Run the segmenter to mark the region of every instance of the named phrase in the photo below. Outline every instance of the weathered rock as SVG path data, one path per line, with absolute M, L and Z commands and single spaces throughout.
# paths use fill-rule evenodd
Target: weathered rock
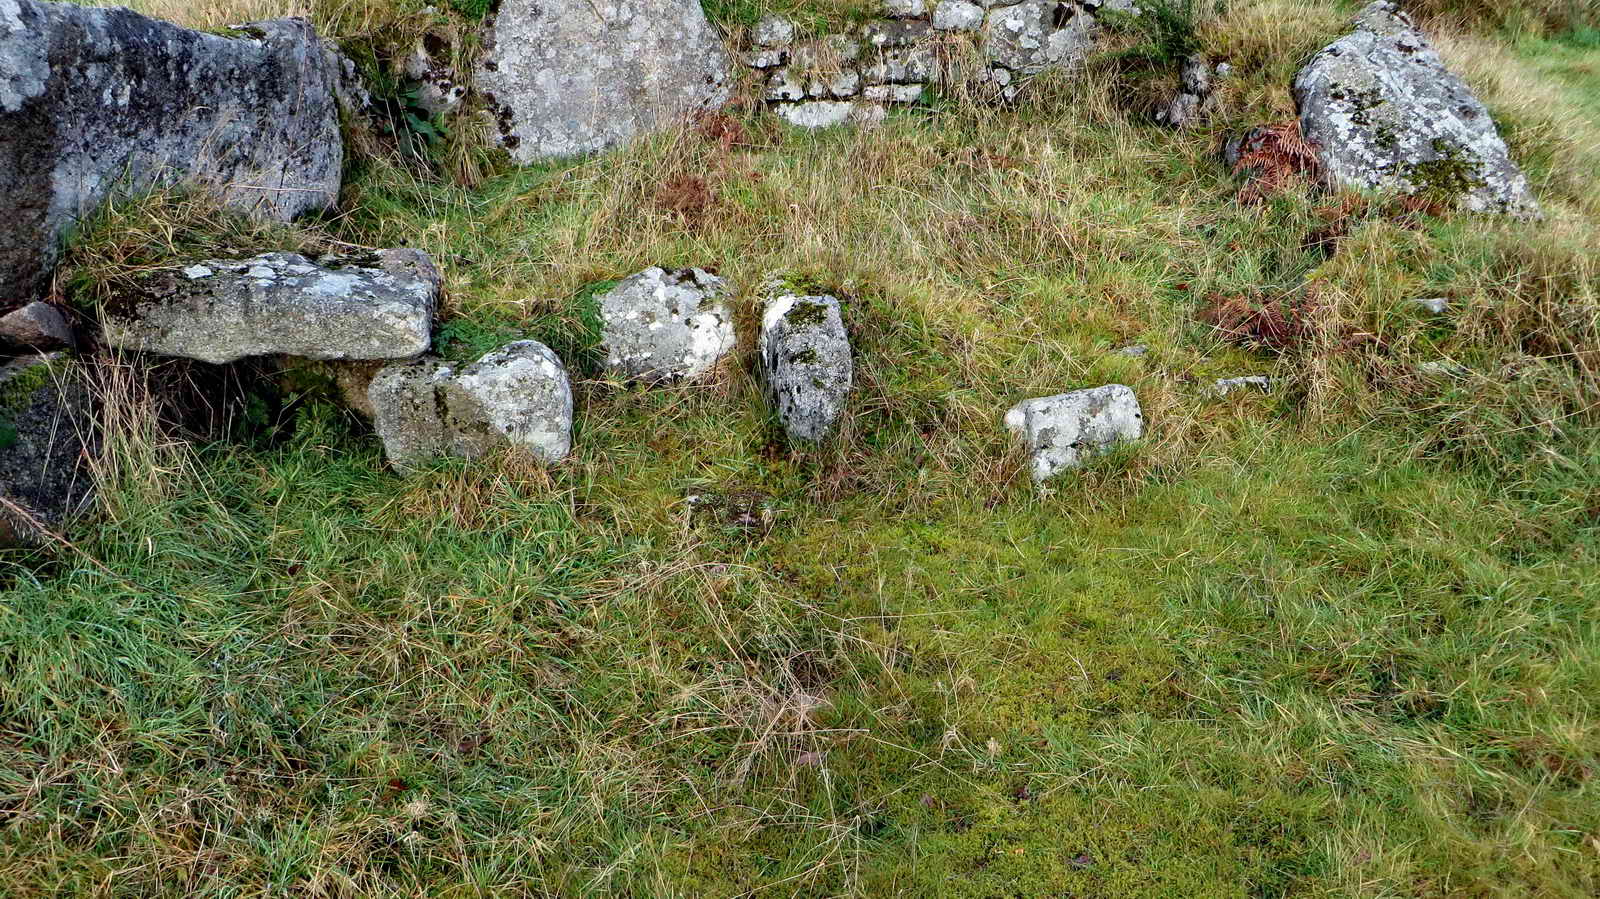
M 782 48 L 761 48 L 741 53 L 740 59 L 747 67 L 757 69 L 770 69 L 784 65 L 789 59 L 789 50 Z
M 810 79 L 806 86 L 806 96 L 812 98 L 825 98 L 844 99 L 852 97 L 859 93 L 861 88 L 861 74 L 853 70 L 847 70 L 832 75 Z
M 1040 483 L 1065 470 L 1079 467 L 1092 456 L 1104 452 L 1120 441 L 1140 439 L 1143 432 L 1142 410 L 1132 390 L 1124 385 L 1111 385 L 1026 400 L 1011 408 L 1005 415 L 1005 426 L 1022 441 L 1031 454 L 1031 474 L 1034 481 Z
M 450 61 L 451 48 L 443 39 L 430 34 L 419 42 L 404 60 L 402 70 L 410 84 L 416 106 L 433 116 L 449 115 L 457 110 L 468 92 Z
M 791 439 L 802 441 L 821 441 L 834 431 L 845 408 L 853 378 L 853 361 L 837 298 L 830 296 L 803 296 L 785 293 L 772 298 L 765 309 L 758 347 L 758 362 L 766 387 L 778 417 Z
M 1214 72 L 1220 70 L 1221 66 L 1214 68 L 1204 55 L 1193 55 L 1185 60 L 1180 73 L 1181 89 L 1156 116 L 1157 122 L 1176 128 L 1182 128 L 1195 124 L 1209 113 L 1213 103 L 1213 84 Z
M 705 373 L 736 346 L 732 312 L 725 301 L 730 289 L 724 280 L 699 269 L 668 271 L 654 266 L 627 279 L 600 298 L 600 317 L 607 372 L 625 378 L 649 382 L 695 378 Z
M 339 193 L 343 151 L 336 95 L 345 72 L 305 20 L 283 19 L 240 26 L 222 35 L 189 30 L 128 11 L 31 0 L 0 0 L 0 195 L 7 198 L 7 214 L 0 228 L 0 296 L 24 297 L 39 290 L 53 266 L 62 234 L 118 190 L 139 191 L 158 184 L 185 183 L 202 186 L 231 206 L 283 221 L 331 205 Z
M 572 396 L 566 370 L 552 351 L 536 341 L 513 342 L 458 370 L 440 360 L 429 358 L 387 366 L 375 375 L 368 390 L 375 428 L 391 463 L 404 471 L 439 455 L 475 458 L 509 447 L 524 449 L 545 463 L 563 459 L 571 448 Z
M 1090 10 L 1077 4 L 1028 0 L 1015 5 L 995 8 L 990 11 L 985 29 L 985 50 L 990 62 L 1015 74 L 1032 75 L 1051 67 L 1075 65 L 1084 59 L 1093 46 L 1098 29 Z
M 891 18 L 900 18 L 911 19 L 923 16 L 926 11 L 925 0 L 884 0 L 883 6 L 885 15 Z
M 157 270 L 143 277 L 137 293 L 106 309 L 102 318 L 104 340 L 112 347 L 224 363 L 250 356 L 282 354 L 312 359 L 399 359 L 417 356 L 429 347 L 432 322 L 442 278 L 425 252 L 394 248 L 360 256 L 330 257 L 317 263 L 294 253 L 269 253 L 239 261 L 207 260 L 184 267 Z
M 937 73 L 937 61 L 930 45 L 923 44 L 915 47 L 891 49 L 875 53 L 869 63 L 863 67 L 861 75 L 869 83 L 875 84 L 894 83 L 924 83 L 934 79 Z
M 1443 315 L 1448 309 L 1450 300 L 1446 297 L 1432 297 L 1430 298 L 1417 298 L 1410 301 L 1433 315 Z
M 819 129 L 837 126 L 851 122 L 856 114 L 857 103 L 849 101 L 818 100 L 814 101 L 781 105 L 776 108 L 778 115 L 786 121 L 795 126 L 808 129 Z
M 975 31 L 981 27 L 985 16 L 984 10 L 980 5 L 962 0 L 941 0 L 934 9 L 932 22 L 934 29 L 942 31 Z
M 695 0 L 504 0 L 486 32 L 486 49 L 476 76 L 477 87 L 496 114 L 501 143 L 519 163 L 604 149 L 638 135 L 682 122 L 699 110 L 719 106 L 727 99 L 731 84 L 731 58 Z
M 932 27 L 929 23 L 920 21 L 899 21 L 892 20 L 866 23 L 861 30 L 862 39 L 868 46 L 881 49 L 913 46 L 926 40 L 932 34 Z
M 1423 36 L 1393 3 L 1381 0 L 1366 7 L 1355 20 L 1356 30 L 1318 52 L 1296 76 L 1293 87 L 1302 130 L 1332 182 L 1358 188 L 1428 194 L 1454 200 L 1468 210 L 1502 212 L 1518 216 L 1537 216 L 1538 207 L 1524 175 L 1511 159 L 1488 111 L 1462 80 L 1448 69 Z
M 798 30 L 792 21 L 778 16 L 768 15 L 759 20 L 751 31 L 751 40 L 757 47 L 776 48 L 787 46 L 795 40 Z
M 1210 392 L 1217 397 L 1224 397 L 1235 391 L 1244 390 L 1254 390 L 1263 393 L 1271 393 L 1272 385 L 1271 379 L 1265 376 L 1242 376 L 1238 377 L 1218 379 L 1211 385 Z
M 0 317 L 0 346 L 41 350 L 51 350 L 69 347 L 74 343 L 72 330 L 64 316 L 55 307 L 41 301 L 33 301 Z
M 0 546 L 39 544 L 43 537 L 37 526 L 56 528 L 90 504 L 93 485 L 85 461 L 96 449 L 90 394 L 82 376 L 66 352 L 17 358 L 0 365 L 0 497 L 21 508 L 22 512 L 0 503 Z
M 919 84 L 889 84 L 887 85 L 874 85 L 863 90 L 862 97 L 866 100 L 885 103 L 913 103 L 920 99 L 924 90 L 924 86 Z

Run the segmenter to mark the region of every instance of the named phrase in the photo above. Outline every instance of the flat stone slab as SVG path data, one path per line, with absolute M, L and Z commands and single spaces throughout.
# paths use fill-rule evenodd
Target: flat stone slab
M 1024 443 L 1031 455 L 1031 474 L 1035 483 L 1040 483 L 1064 471 L 1080 467 L 1090 458 L 1111 448 L 1120 441 L 1139 439 L 1143 433 L 1142 411 L 1133 391 L 1125 385 L 1114 384 L 1026 400 L 1011 408 L 1005 415 L 1005 426 Z
M 427 254 L 412 249 L 392 249 L 354 256 L 326 257 L 316 262 L 296 253 L 268 253 L 242 260 L 206 260 L 150 273 L 142 278 L 136 291 L 103 312 L 103 338 L 111 347 L 224 363 L 252 356 L 281 354 L 319 360 L 367 360 L 411 358 L 428 350 L 442 279 Z
M 283 221 L 333 204 L 340 190 L 343 154 L 337 97 L 345 75 L 343 62 L 302 18 L 243 24 L 220 35 L 188 29 L 128 11 L 31 0 L 0 0 L 0 183 L 8 212 L 0 223 L 0 295 L 23 300 L 41 289 L 55 262 L 62 234 L 120 189 L 135 192 L 160 184 L 183 183 L 200 186 L 231 206 Z

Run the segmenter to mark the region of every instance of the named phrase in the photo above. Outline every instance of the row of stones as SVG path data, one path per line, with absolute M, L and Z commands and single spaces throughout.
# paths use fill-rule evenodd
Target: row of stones
M 941 82 L 945 77 L 936 48 L 938 34 L 977 36 L 985 62 L 984 80 L 1002 98 L 1014 97 L 1020 76 L 1032 75 L 1051 67 L 1075 64 L 1086 55 L 1099 29 L 1094 16 L 1103 4 L 1135 14 L 1132 0 L 1078 0 L 1068 3 L 1033 0 L 1004 4 L 942 0 L 929 11 L 923 0 L 887 0 L 885 11 L 890 18 L 863 24 L 857 36 L 838 34 L 801 40 L 794 22 L 772 15 L 758 22 L 750 34 L 751 47 L 740 55 L 742 63 L 765 74 L 764 97 L 787 122 L 807 128 L 825 127 L 848 122 L 871 123 L 883 118 L 886 104 L 910 104 L 920 99 L 927 85 Z

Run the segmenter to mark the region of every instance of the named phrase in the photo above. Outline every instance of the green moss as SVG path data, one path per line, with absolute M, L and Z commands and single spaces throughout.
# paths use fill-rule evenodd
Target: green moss
M 61 368 L 56 360 L 31 363 L 12 363 L 14 374 L 0 384 L 0 410 L 11 411 L 19 410 L 29 404 L 37 391 L 48 385 L 62 373 Z
M 826 303 L 814 300 L 800 299 L 794 303 L 788 312 L 784 316 L 785 321 L 797 329 L 804 329 L 824 324 L 828 319 L 829 307 Z
M 1457 197 L 1483 187 L 1485 183 L 1473 158 L 1463 148 L 1444 138 L 1436 138 L 1430 146 L 1436 157 L 1413 164 L 1404 172 L 1404 177 L 1413 184 L 1417 193 L 1427 196 L 1442 199 Z

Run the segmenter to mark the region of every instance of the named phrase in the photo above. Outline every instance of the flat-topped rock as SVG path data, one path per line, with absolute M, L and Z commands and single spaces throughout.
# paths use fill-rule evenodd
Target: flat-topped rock
M 670 271 L 655 266 L 628 278 L 599 298 L 606 372 L 623 378 L 648 382 L 696 378 L 707 371 L 736 346 L 732 315 L 726 301 L 730 289 L 724 280 L 699 268 Z
M 138 291 L 103 311 L 103 337 L 110 347 L 223 363 L 251 356 L 281 354 L 319 360 L 366 360 L 411 358 L 427 351 L 441 284 L 441 276 L 426 253 L 409 249 L 389 249 L 361 255 L 326 257 L 315 262 L 300 254 L 275 252 L 240 260 L 206 260 L 151 272 L 139 280 Z
M 1111 448 L 1120 441 L 1137 440 L 1143 435 L 1142 410 L 1132 390 L 1125 385 L 1114 384 L 1026 400 L 1011 408 L 1005 415 L 1005 425 L 1024 445 L 1030 453 L 1031 478 L 1039 484 L 1064 471 L 1082 466 L 1088 459 Z

